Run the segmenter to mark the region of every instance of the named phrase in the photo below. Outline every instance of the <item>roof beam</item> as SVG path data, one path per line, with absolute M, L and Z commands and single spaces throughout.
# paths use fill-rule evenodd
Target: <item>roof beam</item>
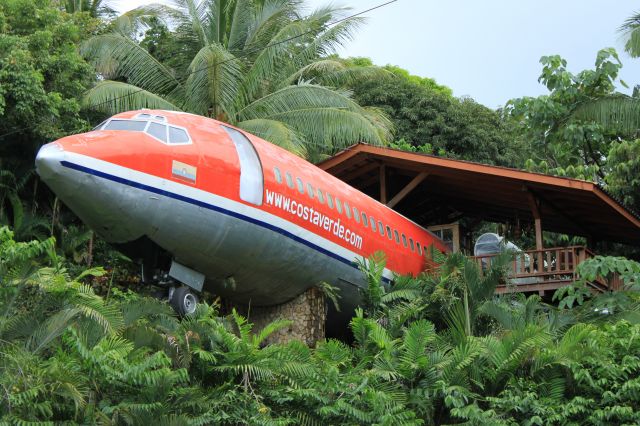
M 405 198 L 412 190 L 416 188 L 420 183 L 424 181 L 429 174 L 425 172 L 421 172 L 416 176 L 399 192 L 386 204 L 390 208 L 392 208 Z
M 381 163 L 377 162 L 373 162 L 366 165 L 356 167 L 355 170 L 350 171 L 342 175 L 335 175 L 340 179 L 346 182 L 351 185 L 353 180 L 358 178 L 370 172 L 379 168 Z

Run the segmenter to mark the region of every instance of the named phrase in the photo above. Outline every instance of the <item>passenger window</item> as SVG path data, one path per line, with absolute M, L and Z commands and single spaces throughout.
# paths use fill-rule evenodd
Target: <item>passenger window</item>
M 373 217 L 369 217 L 370 221 L 371 228 L 373 232 L 375 232 L 377 231 L 376 227 L 376 223 L 374 218 Z
M 263 198 L 264 186 L 262 166 L 259 158 L 253 146 L 247 137 L 240 132 L 234 129 L 222 126 L 232 139 L 237 152 L 240 164 L 240 199 L 261 206 Z M 171 130 L 175 128 L 169 127 L 169 135 L 170 141 L 172 141 Z
M 320 203 L 323 204 L 324 202 L 324 197 L 322 191 L 319 189 L 317 189 L 317 196 Z
M 167 142 L 167 130 L 166 125 L 158 123 L 151 122 L 147 128 L 146 133 L 160 140 L 165 143 Z
M 353 214 L 355 219 L 357 223 L 360 223 L 360 217 L 358 209 L 354 206 L 353 209 Z
M 351 214 L 350 207 L 346 201 L 344 203 L 344 207 L 345 213 L 349 219 L 350 217 L 351 219 Z
M 387 225 L 386 228 L 388 240 L 389 238 L 390 240 L 394 237 L 392 237 L 392 232 L 390 226 Z
M 336 206 L 338 213 L 342 213 L 342 204 L 339 198 L 336 197 L 335 201 L 336 205 Z
M 334 206 L 333 198 L 330 193 L 326 193 L 328 207 L 332 209 Z
M 298 191 L 302 194 L 304 194 L 304 185 L 301 179 L 300 178 L 296 178 L 297 185 Z
M 416 242 L 418 252 L 421 256 L 423 254 L 422 251 L 422 250 L 421 246 L 419 242 Z
M 410 243 L 410 247 L 411 251 L 415 251 L 414 248 L 414 242 L 410 237 L 409 241 Z
M 378 221 L 378 228 L 381 235 L 383 236 L 385 235 L 384 226 L 382 222 L 380 221 Z
M 286 172 L 286 177 L 287 185 L 288 187 L 293 189 L 294 187 L 293 180 L 291 174 L 288 172 Z
M 282 176 L 280 170 L 279 171 L 278 167 L 274 167 L 274 173 L 277 183 L 282 183 Z
M 113 130 L 136 131 L 142 131 L 146 128 L 147 122 L 145 121 L 123 120 L 115 119 L 111 119 L 104 128 L 104 130 Z
M 404 247 L 408 247 L 407 243 L 407 239 L 405 235 L 406 234 L 402 234 L 402 240 Z
M 310 198 L 314 198 L 314 190 L 313 186 L 309 183 L 307 184 L 308 194 Z
M 399 244 L 400 243 L 399 234 L 397 230 L 394 230 L 394 234 L 396 242 L 397 243 Z
M 365 227 L 369 226 L 368 225 L 368 221 L 367 216 L 365 212 L 362 212 L 362 220 Z
M 185 144 L 190 142 L 190 139 L 186 131 L 183 129 L 171 126 L 169 126 L 169 144 Z M 235 131 L 241 136 L 246 139 L 246 143 L 250 143 L 246 137 L 239 132 Z M 253 146 L 251 144 L 250 149 L 255 153 Z M 255 154 L 255 155 L 257 159 L 257 154 Z

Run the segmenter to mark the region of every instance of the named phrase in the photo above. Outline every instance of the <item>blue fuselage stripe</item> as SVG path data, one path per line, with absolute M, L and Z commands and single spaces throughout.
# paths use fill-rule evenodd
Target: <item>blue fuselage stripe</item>
M 110 174 L 83 166 L 67 161 L 61 161 L 61 164 L 65 167 L 129 186 L 171 198 L 200 207 L 221 213 L 236 218 L 240 220 L 260 226 L 287 237 L 295 241 L 305 245 L 323 254 L 339 261 L 354 268 L 358 268 L 356 263 L 326 249 L 325 249 L 290 232 L 266 222 L 258 220 L 254 218 L 198 200 L 151 186 Z M 383 281 L 390 282 L 386 277 L 382 277 Z

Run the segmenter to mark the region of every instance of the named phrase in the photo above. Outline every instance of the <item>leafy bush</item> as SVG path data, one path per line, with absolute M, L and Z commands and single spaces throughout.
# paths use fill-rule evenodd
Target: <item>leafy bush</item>
M 499 264 L 482 274 L 477 265 L 459 255 L 450 255 L 437 273 L 415 277 L 398 277 L 392 289 L 382 286 L 380 274 L 382 258 L 361 263 L 370 285 L 364 295 L 366 310 L 358 309 L 350 324 L 354 339 L 352 346 L 336 340 L 320 341 L 314 350 L 297 341 L 264 346 L 264 340 L 289 322 L 277 321 L 255 334 L 250 323 L 236 312 L 223 319 L 212 305 L 201 304 L 193 316 L 178 320 L 165 302 L 121 291 L 105 300 L 82 282 L 105 271 L 91 268 L 73 279 L 55 254 L 52 239 L 41 242 L 15 242 L 8 228 L 0 228 L 0 388 L 0 423 L 21 424 L 32 422 L 63 422 L 143 425 L 155 422 L 170 424 L 271 424 L 294 425 L 347 424 L 414 425 L 463 424 L 532 425 L 539 424 L 637 424 L 640 420 L 640 325 L 628 321 L 638 309 L 637 303 L 621 304 L 616 308 L 627 316 L 594 314 L 594 308 L 612 295 L 590 296 L 580 304 L 560 308 L 543 304 L 539 297 L 494 298 L 492 289 L 503 276 Z M 633 274 L 637 265 L 620 259 L 597 259 L 582 272 L 595 268 L 601 273 L 607 261 Z M 625 296 L 637 301 L 632 285 Z

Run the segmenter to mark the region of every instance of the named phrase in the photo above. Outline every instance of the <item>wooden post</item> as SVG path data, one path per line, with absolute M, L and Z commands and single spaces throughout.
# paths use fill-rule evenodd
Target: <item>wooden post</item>
M 538 250 L 537 259 L 538 267 L 538 271 L 543 271 L 544 269 L 543 258 L 542 254 L 543 246 L 543 239 L 541 217 L 538 201 L 532 192 L 528 190 L 528 197 L 531 210 L 534 220 L 536 239 L 536 250 Z
M 387 195 L 386 174 L 386 167 L 383 163 L 379 168 L 380 174 L 380 179 L 379 177 L 380 185 L 380 201 L 383 205 L 387 203 Z

